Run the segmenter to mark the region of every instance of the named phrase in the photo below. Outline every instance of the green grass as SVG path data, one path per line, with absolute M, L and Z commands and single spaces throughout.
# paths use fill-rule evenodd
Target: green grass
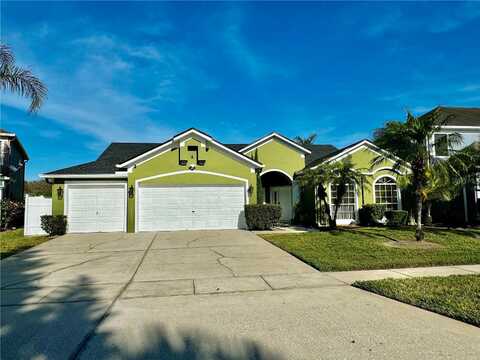
M 264 234 L 260 236 L 297 257 L 321 271 L 336 271 L 396 268 L 447 265 L 472 264 L 480 264 L 480 238 L 478 233 L 470 231 L 444 230 L 426 230 L 426 241 L 422 244 L 418 244 L 414 238 L 414 232 L 411 228 L 399 229 L 377 228 L 360 228 L 356 229 L 344 229 L 336 231 L 325 231 L 296 234 Z
M 406 279 L 389 279 L 373 281 L 354 282 L 353 286 L 381 295 L 409 304 L 441 314 L 480 327 L 480 275 L 453 275 L 446 277 L 429 277 Z
M 29 237 L 23 235 L 23 229 L 18 229 L 16 230 L 12 230 L 0 232 L 0 259 L 5 258 L 14 254 L 32 247 L 51 239 L 47 236 L 27 236 Z

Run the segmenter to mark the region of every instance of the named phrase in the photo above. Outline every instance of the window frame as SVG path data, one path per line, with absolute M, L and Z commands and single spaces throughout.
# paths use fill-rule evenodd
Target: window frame
M 372 187 L 373 203 L 375 204 L 389 206 L 387 205 L 392 205 L 395 203 L 385 203 L 387 202 L 379 203 L 377 202 L 376 187 L 378 182 L 383 178 L 388 178 L 393 180 L 394 181 L 394 186 L 396 187 L 396 195 L 397 205 L 396 209 L 391 209 L 394 210 L 402 210 L 402 205 L 401 192 L 398 186 L 397 180 L 394 176 L 386 174 L 384 174 L 379 176 L 373 181 Z M 393 185 L 389 185 L 389 186 L 393 186 Z

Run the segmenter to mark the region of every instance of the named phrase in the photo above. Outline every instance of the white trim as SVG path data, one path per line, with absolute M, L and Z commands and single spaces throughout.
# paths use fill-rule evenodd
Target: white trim
M 127 178 L 127 173 L 125 172 L 117 172 L 114 174 L 40 174 L 39 177 L 48 179 L 49 178 L 65 178 L 78 179 L 87 178 L 91 179 L 110 178 L 118 178 L 120 179 Z
M 124 203 L 125 220 L 124 222 L 123 231 L 125 232 L 127 231 L 128 217 L 128 186 L 127 182 L 120 182 L 98 181 L 83 182 L 75 181 L 65 181 L 63 187 L 64 185 L 63 197 L 64 205 L 63 207 L 65 216 L 68 216 L 68 188 L 70 185 L 77 186 L 86 186 L 105 185 L 109 186 L 113 185 L 116 186 L 123 185 L 124 189 L 125 202 Z M 67 220 L 68 222 L 68 217 Z
M 265 171 L 264 170 L 261 174 L 260 172 L 260 176 L 262 176 L 270 172 L 275 172 L 273 171 L 279 172 L 285 175 L 289 178 L 293 185 L 293 177 L 284 171 L 279 169 L 269 169 Z
M 135 232 L 138 232 L 138 225 L 139 221 L 138 217 L 139 213 L 138 191 L 141 182 L 158 178 L 173 176 L 183 174 L 204 174 L 217 176 L 232 179 L 241 181 L 245 183 L 244 188 L 245 204 L 248 205 L 249 203 L 249 195 L 248 193 L 249 183 L 248 179 L 238 177 L 221 173 L 219 173 L 201 170 L 182 170 L 179 171 L 161 174 L 138 179 L 135 182 L 135 206 L 134 204 L 135 212 L 135 222 L 134 226 Z M 192 184 L 185 184 L 183 185 L 172 185 L 175 186 L 197 186 Z M 199 184 L 198 186 L 208 186 L 208 184 Z M 168 186 L 166 185 L 161 185 L 158 186 Z
M 249 158 L 245 155 L 238 152 L 234 151 L 222 144 L 218 142 L 209 136 L 202 133 L 194 129 L 190 129 L 173 137 L 171 140 L 134 158 L 124 162 L 115 166 L 119 168 L 128 167 L 132 165 L 137 164 L 138 160 L 148 158 L 143 161 L 146 161 L 150 159 L 150 155 L 155 153 L 171 145 L 176 141 L 185 137 L 192 133 L 206 140 L 229 153 L 257 167 L 262 167 L 265 166 Z
M 120 164 L 117 164 L 116 167 L 119 168 L 127 167 L 131 164 L 133 164 L 138 160 L 145 157 L 149 156 L 149 155 L 166 147 L 171 145 L 174 142 L 171 140 L 154 148 L 131 159 L 124 162 Z
M 1 131 L 0 136 L 15 137 L 16 137 L 16 134 L 14 133 L 2 132 Z
M 399 158 L 389 152 L 382 149 L 370 141 L 366 139 L 351 147 L 346 148 L 341 152 L 330 158 L 326 158 L 324 162 L 328 163 L 342 160 L 344 158 L 362 149 L 362 148 L 366 148 L 378 155 L 382 155 L 389 158 L 404 162 Z M 318 164 L 310 169 L 316 169 L 321 164 Z M 403 165 L 401 166 L 408 169 L 408 167 Z
M 153 159 L 166 153 L 171 151 L 171 149 L 167 149 L 153 156 L 139 162 L 134 165 L 140 165 L 145 163 Z M 131 169 L 134 167 L 129 167 L 128 169 L 131 173 Z
M 375 171 L 368 172 L 364 172 L 361 174 L 368 175 L 373 175 L 380 171 L 384 171 L 385 170 L 393 172 L 397 174 L 398 175 L 404 175 L 399 171 L 397 170 L 392 167 L 381 167 L 374 170 Z
M 463 126 L 457 125 L 459 126 L 452 125 L 448 125 L 446 126 L 440 126 L 440 129 L 458 129 L 475 130 L 480 130 L 480 126 Z
M 378 180 L 384 177 L 387 177 L 392 179 L 396 182 L 395 183 L 397 194 L 397 210 L 402 210 L 401 195 L 401 191 L 399 187 L 397 182 L 397 178 L 391 175 L 386 174 L 384 175 L 380 175 L 376 177 L 372 184 L 372 190 L 373 204 L 377 204 L 376 201 L 376 195 L 375 186 Z M 382 205 L 386 205 L 384 204 L 379 204 Z
M 274 137 L 276 137 L 280 139 L 294 147 L 306 153 L 310 154 L 312 152 L 291 140 L 275 132 L 274 132 L 270 134 L 269 134 L 239 150 L 239 152 L 243 152 L 250 151 L 254 149 L 259 146 L 261 146 L 259 144 L 264 142 L 265 141 Z

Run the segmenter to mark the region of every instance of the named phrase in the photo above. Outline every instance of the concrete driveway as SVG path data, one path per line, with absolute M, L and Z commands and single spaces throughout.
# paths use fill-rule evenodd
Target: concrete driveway
M 320 273 L 251 233 L 244 231 L 181 231 L 131 234 L 69 234 L 46 243 L 1 262 L 2 295 L 1 359 L 8 359 L 109 359 L 272 359 L 397 358 L 477 358 L 480 353 L 480 330 L 475 327 L 353 288 L 325 273 Z

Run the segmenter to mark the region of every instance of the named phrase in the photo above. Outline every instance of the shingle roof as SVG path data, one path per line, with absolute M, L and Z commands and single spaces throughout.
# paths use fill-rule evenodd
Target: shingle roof
M 160 143 L 111 143 L 97 159 L 97 160 L 91 162 L 85 163 L 70 167 L 61 169 L 46 173 L 47 175 L 52 174 L 73 174 L 77 175 L 84 174 L 113 174 L 118 170 L 115 165 L 137 156 L 160 145 Z
M 313 159 L 310 161 L 306 161 L 306 167 L 311 167 L 317 165 L 321 163 L 325 160 L 334 156 L 344 151 L 345 150 L 355 146 L 360 143 L 364 141 L 366 139 L 362 139 L 354 143 L 339 149 L 336 148 L 331 145 L 325 145 L 332 148 L 332 151 L 322 153 L 324 154 Z M 313 155 L 313 150 L 312 153 Z
M 439 112 L 439 121 L 447 121 L 444 125 L 449 126 L 480 126 L 480 108 L 469 108 L 451 107 L 447 107 L 439 106 L 428 112 L 420 117 L 421 118 L 430 115 L 432 112 L 437 111 Z
M 111 143 L 97 159 L 97 160 L 57 170 L 46 173 L 45 175 L 65 175 L 70 174 L 75 175 L 90 174 L 94 175 L 99 174 L 113 174 L 119 170 L 115 165 L 125 162 L 162 144 L 163 143 Z M 321 145 L 313 144 L 304 146 L 311 151 L 311 154 L 306 154 L 306 164 L 324 156 L 336 150 L 335 146 L 329 145 Z M 249 144 L 222 144 L 233 150 L 238 151 Z

